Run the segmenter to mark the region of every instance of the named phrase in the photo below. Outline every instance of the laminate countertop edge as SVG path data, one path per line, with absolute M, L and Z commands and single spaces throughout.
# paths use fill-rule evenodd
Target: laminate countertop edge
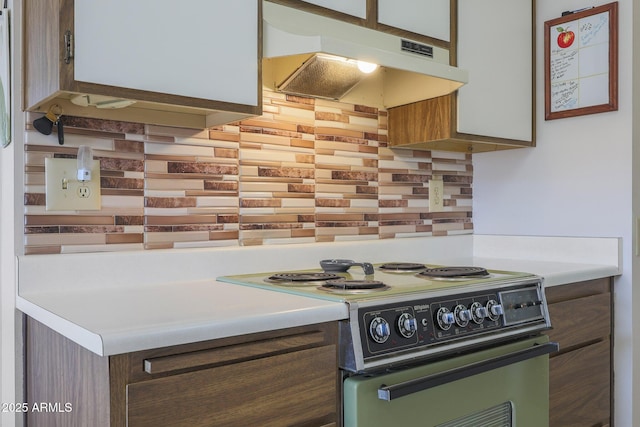
M 41 292 L 17 296 L 16 306 L 22 312 L 85 348 L 101 356 L 105 356 L 267 331 L 340 320 L 348 317 L 348 309 L 346 304 L 270 291 L 211 280 L 131 288 L 92 290 L 88 292 L 71 291 L 65 292 Z

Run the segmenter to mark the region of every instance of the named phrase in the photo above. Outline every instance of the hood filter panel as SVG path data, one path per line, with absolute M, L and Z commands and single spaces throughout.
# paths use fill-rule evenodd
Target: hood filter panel
M 278 86 L 277 90 L 283 93 L 306 96 L 310 96 L 334 100 L 338 100 L 344 96 L 356 85 L 364 78 L 365 74 L 359 70 L 356 62 L 337 57 L 327 56 L 329 55 L 316 54 L 308 60 L 281 84 Z

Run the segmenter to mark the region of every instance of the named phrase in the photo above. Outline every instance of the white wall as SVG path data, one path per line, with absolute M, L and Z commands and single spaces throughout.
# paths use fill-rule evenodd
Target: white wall
M 615 284 L 615 422 L 621 426 L 640 426 L 640 410 L 633 411 L 633 400 L 640 400 L 640 393 L 632 399 L 634 390 L 640 385 L 640 378 L 633 378 L 632 360 L 640 348 L 640 333 L 634 338 L 632 330 L 640 331 L 640 314 L 633 314 L 634 299 L 640 300 L 632 291 L 633 236 L 632 183 L 640 180 L 640 173 L 633 177 L 632 112 L 632 16 L 633 0 L 619 0 L 619 111 L 548 121 L 544 121 L 544 22 L 561 16 L 561 11 L 578 9 L 585 6 L 584 0 L 561 0 L 547 1 L 537 0 L 537 101 L 537 148 L 478 154 L 473 157 L 474 172 L 473 199 L 474 228 L 476 234 L 495 234 L 616 237 L 623 237 L 623 274 Z
M 12 141 L 8 147 L 0 150 L 0 220 L 0 390 L 0 403 L 21 402 L 22 350 L 21 343 L 21 318 L 15 309 L 16 248 L 21 245 L 22 227 L 22 210 L 23 166 L 22 144 L 24 124 L 24 118 L 21 112 L 21 97 L 16 95 L 21 93 L 21 61 L 13 59 L 12 68 L 12 102 L 13 106 Z M 21 1 L 10 0 L 8 5 L 11 18 L 11 48 L 14 53 L 20 51 L 21 41 Z M 3 412 L 0 418 L 0 426 L 9 427 L 22 425 L 22 418 L 19 413 Z

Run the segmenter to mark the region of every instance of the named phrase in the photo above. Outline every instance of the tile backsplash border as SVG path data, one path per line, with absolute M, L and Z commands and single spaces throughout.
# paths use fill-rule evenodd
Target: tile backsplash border
M 382 239 L 423 236 L 442 236 L 472 233 L 472 192 L 473 170 L 470 154 L 387 148 L 387 112 L 370 107 L 265 92 L 263 116 L 211 129 L 187 129 L 64 116 L 65 145 L 59 146 L 55 135 L 41 135 L 31 125 L 39 115 L 28 112 L 25 138 L 24 241 L 26 254 L 121 251 L 222 246 L 238 246 Z M 44 158 L 48 157 L 75 158 L 79 145 L 90 145 L 101 166 L 101 211 L 50 211 L 45 210 Z M 444 212 L 429 212 L 429 180 L 435 174 L 444 179 Z

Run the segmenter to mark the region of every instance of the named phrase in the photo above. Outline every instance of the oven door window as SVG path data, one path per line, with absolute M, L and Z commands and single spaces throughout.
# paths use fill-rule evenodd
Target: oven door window
M 479 427 L 497 426 L 540 427 L 548 426 L 548 354 L 531 357 L 523 357 L 512 363 L 498 364 L 498 368 L 485 370 L 475 368 L 487 361 L 490 367 L 495 360 L 511 360 L 511 354 L 533 354 L 548 344 L 547 336 L 540 336 L 452 358 L 379 375 L 355 375 L 344 380 L 344 427 L 389 427 L 415 426 L 434 427 L 456 425 Z M 473 424 L 464 424 L 467 420 Z

